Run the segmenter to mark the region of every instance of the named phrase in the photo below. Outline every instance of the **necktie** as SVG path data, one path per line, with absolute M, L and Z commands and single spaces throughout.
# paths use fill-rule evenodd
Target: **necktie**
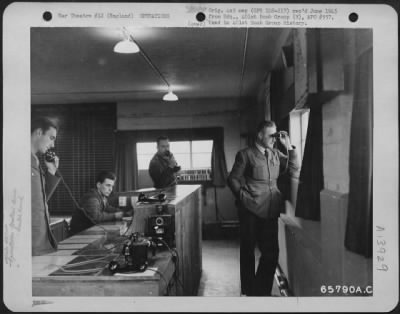
M 57 248 L 57 242 L 51 230 L 50 223 L 50 219 L 48 209 L 46 191 L 45 193 L 44 173 L 44 172 L 38 160 L 37 160 L 39 168 L 41 184 L 41 187 L 43 198 L 45 213 L 45 219 L 50 242 L 53 247 L 53 248 Z
M 272 152 L 269 152 L 268 149 L 267 150 L 266 148 L 264 153 L 266 157 L 267 161 L 267 163 L 271 163 L 274 167 L 275 163 Z M 270 156 L 271 154 L 271 158 Z

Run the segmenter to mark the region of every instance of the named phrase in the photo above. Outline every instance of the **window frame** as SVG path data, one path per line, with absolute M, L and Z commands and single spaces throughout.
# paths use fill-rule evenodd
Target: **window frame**
M 189 153 L 190 167 L 188 168 L 182 168 L 183 171 L 188 170 L 204 170 L 211 169 L 212 167 L 211 161 L 212 155 L 212 148 L 214 144 L 214 140 L 212 139 L 203 139 L 199 140 L 195 139 L 197 140 L 184 140 L 170 141 L 170 144 L 176 142 L 189 142 L 189 150 L 188 155 Z M 210 155 L 210 165 L 207 167 L 194 167 L 193 162 L 193 142 L 200 142 L 203 141 L 210 141 L 211 143 L 211 151 L 209 152 L 201 152 L 204 153 L 209 153 Z M 146 142 L 137 142 L 136 145 L 136 152 L 138 163 L 137 167 L 139 171 L 142 170 L 147 170 L 148 168 L 148 164 L 144 169 L 144 165 L 139 165 L 139 156 L 148 155 L 150 154 L 143 154 L 139 153 L 139 149 L 138 145 L 144 143 L 149 143 L 154 144 L 154 147 L 156 147 L 156 141 L 152 142 L 144 141 Z M 150 156 L 154 156 L 155 153 L 154 153 Z M 149 163 L 151 159 L 152 158 L 150 158 Z
M 308 108 L 293 110 L 290 112 L 289 127 L 290 132 L 291 140 L 293 139 L 292 144 L 297 147 L 300 154 L 300 159 L 302 162 L 303 158 L 305 149 L 309 119 L 310 109 Z M 304 129 L 304 116 L 307 115 L 307 125 Z M 299 134 L 299 137 L 295 137 L 295 134 Z

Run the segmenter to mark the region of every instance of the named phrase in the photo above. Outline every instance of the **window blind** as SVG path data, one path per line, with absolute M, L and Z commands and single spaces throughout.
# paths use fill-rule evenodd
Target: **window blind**
M 55 150 L 60 159 L 59 170 L 63 176 L 65 181 L 70 188 L 74 197 L 79 201 L 83 194 L 95 186 L 95 177 L 98 172 L 104 170 L 113 170 L 114 132 L 116 125 L 116 108 L 115 104 L 79 104 L 69 105 L 36 105 L 32 106 L 32 115 L 41 115 L 58 120 L 59 128 L 55 145 Z M 75 206 L 64 185 L 60 183 L 52 197 L 49 201 L 49 210 L 52 215 L 70 215 Z

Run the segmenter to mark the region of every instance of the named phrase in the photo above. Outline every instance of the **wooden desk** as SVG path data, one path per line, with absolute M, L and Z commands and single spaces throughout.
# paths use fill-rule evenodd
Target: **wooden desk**
M 202 235 L 201 220 L 202 214 L 201 185 L 177 185 L 160 191 L 152 189 L 144 192 L 149 195 L 161 193 L 166 193 L 167 201 L 161 204 L 167 205 L 167 213 L 175 216 L 175 236 L 176 248 L 179 258 L 179 278 L 182 285 L 177 286 L 178 295 L 193 296 L 197 295 L 202 269 L 202 256 L 201 247 Z M 131 228 L 133 232 L 147 233 L 147 218 L 151 215 L 157 214 L 156 204 L 149 204 L 139 203 L 134 209 L 134 219 Z M 126 197 L 136 196 L 144 190 L 119 193 L 117 196 L 128 196 Z
M 108 252 L 104 249 L 104 245 L 119 243 L 118 237 L 122 223 L 101 224 L 109 233 L 106 240 L 103 230 L 97 226 L 90 228 L 59 243 L 59 248 L 57 252 L 43 256 L 33 257 L 33 296 L 149 296 L 166 295 L 167 289 L 167 283 L 173 285 L 168 290 L 176 295 L 193 296 L 197 295 L 202 269 L 201 238 L 201 187 L 197 185 L 180 185 L 162 191 L 168 196 L 165 204 L 169 213 L 175 216 L 175 234 L 176 250 L 179 256 L 178 285 L 174 279 L 175 265 L 172 260 L 169 251 L 160 252 L 152 259 L 149 268 L 156 267 L 163 277 L 151 270 L 128 277 L 122 276 L 114 276 L 102 270 L 88 274 L 78 275 L 64 274 L 59 271 L 60 267 L 70 263 L 75 263 L 87 259 L 103 257 L 110 253 L 106 260 L 84 266 L 87 268 L 97 268 L 104 267 L 122 251 L 120 247 Z M 138 204 L 134 210 L 134 219 L 127 234 L 134 232 L 146 232 L 146 218 L 157 213 L 155 204 Z M 131 191 L 118 194 L 127 196 L 137 195 L 139 191 Z
M 58 251 L 47 255 L 33 257 L 33 266 L 32 270 L 33 278 L 32 283 L 33 287 L 32 296 L 156 296 L 165 295 L 168 290 L 171 295 L 176 294 L 176 286 L 174 280 L 175 267 L 169 251 L 161 251 L 149 260 L 149 266 L 146 272 L 126 275 L 112 275 L 106 267 L 108 262 L 118 257 L 122 247 L 109 248 L 123 242 L 123 238 L 119 236 L 122 223 L 101 224 L 107 231 L 107 239 L 104 231 L 96 226 L 92 227 L 59 243 Z M 67 269 L 94 269 L 99 268 L 100 270 L 85 274 L 66 273 L 59 268 L 61 266 L 86 260 L 98 259 L 105 258 L 94 263 Z M 150 269 L 155 269 L 163 275 L 156 273 Z
M 71 217 L 51 217 L 50 220 L 50 226 L 53 233 L 57 241 L 57 242 L 61 242 L 69 236 L 68 227 Z

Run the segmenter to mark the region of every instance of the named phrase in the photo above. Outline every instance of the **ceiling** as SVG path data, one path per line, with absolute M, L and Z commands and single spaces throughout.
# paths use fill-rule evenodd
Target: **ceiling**
M 286 36 L 288 29 L 203 28 L 127 28 L 130 34 L 166 79 L 180 99 L 217 98 L 225 97 L 256 96 L 258 87 L 267 73 L 272 67 Z M 122 30 L 115 28 L 31 28 L 31 57 L 32 103 L 54 103 L 73 102 L 160 99 L 168 90 L 167 86 L 156 71 L 149 65 L 141 54 L 118 54 L 113 52 L 113 47 L 122 37 Z

